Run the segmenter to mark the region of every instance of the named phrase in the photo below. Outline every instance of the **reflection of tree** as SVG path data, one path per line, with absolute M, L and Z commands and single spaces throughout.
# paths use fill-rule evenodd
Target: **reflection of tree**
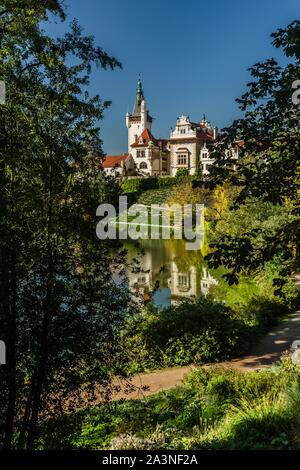
M 181 244 L 182 245 L 178 245 L 179 250 L 176 250 L 176 256 L 173 258 L 177 265 L 180 270 L 185 271 L 183 270 L 188 270 L 191 266 L 195 266 L 196 268 L 197 269 L 202 267 L 204 263 L 204 260 L 201 251 L 195 250 L 188 251 L 185 247 L 185 241 L 180 240 Z M 174 240 L 175 243 L 178 240 Z

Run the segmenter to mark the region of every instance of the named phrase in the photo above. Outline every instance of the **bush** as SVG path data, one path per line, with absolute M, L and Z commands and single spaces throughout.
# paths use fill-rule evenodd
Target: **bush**
M 122 189 L 124 193 L 133 193 L 131 192 L 140 193 L 148 190 L 155 189 L 171 188 L 174 184 L 178 183 L 177 179 L 173 177 L 148 177 L 144 178 L 131 178 L 126 180 L 122 185 Z
M 244 353 L 248 346 L 249 327 L 240 320 L 235 318 L 232 311 L 222 304 L 209 298 L 202 297 L 193 303 L 184 303 L 174 307 L 157 311 L 150 308 L 131 317 L 123 334 L 127 350 L 130 351 L 129 361 L 126 366 L 132 372 L 175 365 L 183 365 L 193 363 L 199 364 L 205 362 L 211 362 Z
M 189 170 L 185 168 L 179 168 L 176 173 L 175 178 L 177 181 L 182 179 L 189 178 Z
M 173 185 L 177 184 L 177 182 L 176 178 L 172 177 L 161 177 L 157 178 L 157 187 L 160 188 L 172 187 Z

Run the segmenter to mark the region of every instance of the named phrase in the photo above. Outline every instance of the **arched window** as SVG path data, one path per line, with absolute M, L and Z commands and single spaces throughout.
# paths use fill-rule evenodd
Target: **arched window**
M 140 169 L 147 169 L 147 163 L 145 162 L 141 162 L 140 165 Z

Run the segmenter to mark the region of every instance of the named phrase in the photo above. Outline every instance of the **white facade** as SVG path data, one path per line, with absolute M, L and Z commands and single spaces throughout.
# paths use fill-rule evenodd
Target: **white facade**
M 199 123 L 194 123 L 190 121 L 189 117 L 183 115 L 177 119 L 176 125 L 174 130 L 171 130 L 170 139 L 170 172 L 171 176 L 175 176 L 178 169 L 184 168 L 188 170 L 189 174 L 192 175 L 196 173 L 197 164 L 202 164 L 202 171 L 204 175 L 209 173 L 209 165 L 213 164 L 213 160 L 209 154 L 208 143 L 213 142 L 217 134 L 217 128 L 210 125 L 205 118 Z
M 147 176 L 162 176 L 168 174 L 167 163 L 167 158 L 164 151 L 160 150 L 162 149 L 150 138 L 150 139 L 142 144 L 133 145 L 131 148 L 131 152 L 130 154 L 133 158 L 137 174 Z
M 201 149 L 199 157 L 202 165 L 202 169 L 203 175 L 208 175 L 209 173 L 209 166 L 213 164 L 214 163 L 214 159 L 210 157 L 210 153 L 208 148 L 207 147 L 206 142 Z
M 146 100 L 142 99 L 140 109 L 141 107 L 140 113 L 136 115 L 132 114 L 126 113 L 126 126 L 128 130 L 128 153 L 131 154 L 131 146 L 142 133 L 147 128 L 151 133 L 152 118 L 148 114 L 145 101 Z
M 155 139 L 151 133 L 152 119 L 147 109 L 141 82 L 139 79 L 138 84 L 133 111 L 131 114 L 127 113 L 126 116 L 126 124 L 128 131 L 128 155 L 131 156 L 134 162 L 136 173 L 141 176 L 160 176 L 168 173 L 168 165 L 166 159 L 165 150 L 162 145 L 162 141 Z
M 107 167 L 103 169 L 106 175 L 116 177 L 122 176 L 123 167 Z
M 170 138 L 170 172 L 171 176 L 175 176 L 178 169 L 184 168 L 189 170 L 189 174 L 194 174 L 196 169 L 196 158 L 198 147 L 197 142 L 196 129 L 192 128 L 192 124 L 187 116 L 181 116 L 177 120 L 175 129 L 171 131 Z
M 131 155 L 133 159 L 138 173 L 149 175 L 151 174 L 151 161 L 152 153 L 149 151 L 148 146 L 151 139 L 151 131 L 152 119 L 148 112 L 143 92 L 141 80 L 139 78 L 136 94 L 134 105 L 132 114 L 126 112 L 126 126 L 128 130 L 128 155 Z M 150 135 L 146 131 L 149 131 Z

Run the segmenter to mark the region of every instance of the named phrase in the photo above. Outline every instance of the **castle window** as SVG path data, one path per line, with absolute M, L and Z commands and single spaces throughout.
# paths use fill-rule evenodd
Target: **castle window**
M 203 152 L 202 154 L 202 158 L 205 159 L 209 158 L 208 157 L 208 152 Z
M 137 158 L 144 158 L 145 156 L 145 151 L 143 150 L 137 150 Z
M 179 154 L 178 157 L 178 165 L 186 165 L 187 163 L 187 155 L 185 154 Z
M 178 275 L 178 283 L 180 287 L 186 287 L 188 284 L 188 277 L 185 275 Z
M 140 169 L 147 169 L 147 163 L 145 162 L 141 162 L 140 165 Z

